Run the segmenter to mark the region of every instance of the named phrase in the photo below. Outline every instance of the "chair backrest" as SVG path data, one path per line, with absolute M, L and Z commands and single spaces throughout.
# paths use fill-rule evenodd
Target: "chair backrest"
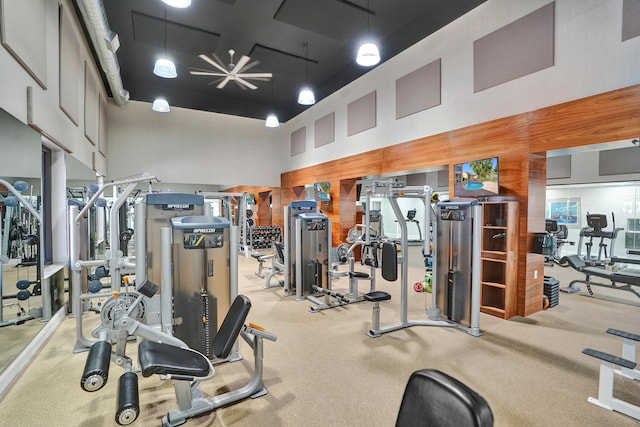
M 398 277 L 397 266 L 397 249 L 395 243 L 391 242 L 382 242 L 382 275 L 385 280 L 390 281 L 396 281 Z
M 213 354 L 218 358 L 225 358 L 229 355 L 238 336 L 243 326 L 251 306 L 251 302 L 248 297 L 242 295 L 238 295 L 231 305 L 221 325 L 214 338 L 212 348 Z
M 557 232 L 555 234 L 556 238 L 562 240 L 567 239 L 568 235 L 568 229 L 567 225 L 563 224 L 559 224 Z
M 493 426 L 493 414 L 486 400 L 477 393 L 456 379 L 440 371 L 429 369 L 413 372 L 406 386 L 395 427 L 421 427 L 425 426 L 440 427 L 488 427 Z
M 283 244 L 280 242 L 273 242 L 275 253 L 276 259 L 279 263 L 284 264 L 284 259 Z

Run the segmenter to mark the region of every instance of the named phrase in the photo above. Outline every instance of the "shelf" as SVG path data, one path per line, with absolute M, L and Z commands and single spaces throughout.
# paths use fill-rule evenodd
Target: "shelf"
M 506 288 L 506 285 L 502 283 L 490 282 L 486 282 L 484 281 L 480 283 L 484 286 L 488 286 L 497 288 L 504 289 Z
M 500 251 L 482 250 L 481 254 L 481 258 L 484 260 L 489 261 L 502 262 L 506 262 L 507 252 Z
M 481 312 L 499 317 L 504 317 L 505 313 L 505 309 L 495 308 L 497 307 L 487 306 L 481 305 L 480 310 L 481 308 Z
M 517 263 L 515 257 L 517 253 L 518 236 L 517 232 L 518 222 L 517 202 L 506 201 L 502 202 L 483 202 L 483 218 L 481 250 L 481 311 L 488 314 L 507 319 L 515 315 L 516 310 Z

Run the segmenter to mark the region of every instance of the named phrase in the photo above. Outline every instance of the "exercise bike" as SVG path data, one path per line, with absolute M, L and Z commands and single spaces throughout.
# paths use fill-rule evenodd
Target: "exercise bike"
M 549 219 L 545 219 L 545 230 L 547 234 L 544 238 L 543 250 L 543 254 L 545 257 L 545 266 L 552 266 L 556 264 L 562 267 L 568 267 L 569 265 L 560 254 L 562 246 L 566 244 L 573 246 L 575 242 L 567 240 L 568 236 L 568 227 L 564 224 L 558 224 L 557 220 Z

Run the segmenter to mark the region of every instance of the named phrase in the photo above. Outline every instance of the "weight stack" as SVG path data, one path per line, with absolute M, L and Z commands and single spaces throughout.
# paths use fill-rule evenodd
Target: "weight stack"
M 549 300 L 549 309 L 559 304 L 559 291 L 560 285 L 559 281 L 555 278 L 550 276 L 544 276 L 544 287 L 543 291 L 544 295 L 546 295 Z

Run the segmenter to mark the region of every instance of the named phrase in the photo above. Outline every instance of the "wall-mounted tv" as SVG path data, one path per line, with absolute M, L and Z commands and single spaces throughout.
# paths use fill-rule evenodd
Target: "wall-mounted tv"
M 331 200 L 330 195 L 330 182 L 319 182 L 314 184 L 315 196 L 316 201 L 321 201 L 327 202 Z
M 499 174 L 498 157 L 481 159 L 454 165 L 454 195 L 457 197 L 485 197 L 499 195 Z

